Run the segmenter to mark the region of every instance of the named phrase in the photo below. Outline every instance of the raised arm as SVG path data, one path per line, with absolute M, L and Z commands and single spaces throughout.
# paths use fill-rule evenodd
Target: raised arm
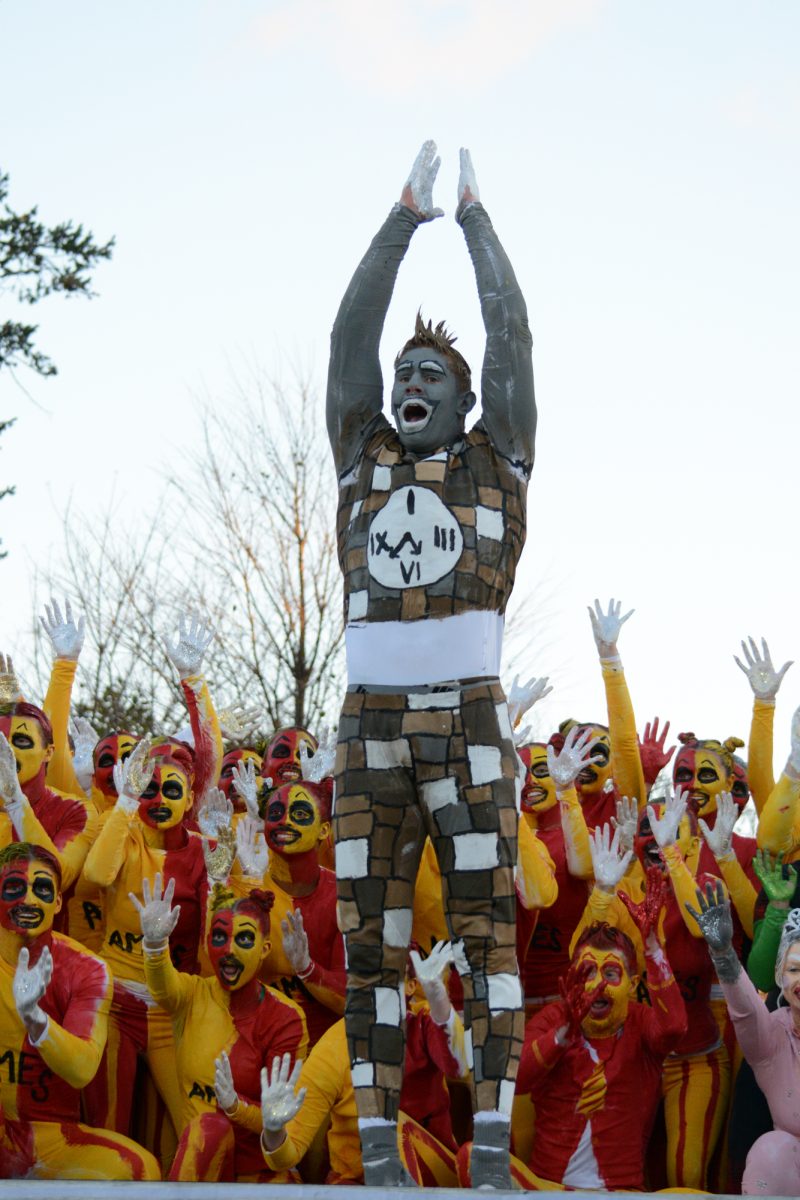
M 748 779 L 757 812 L 761 813 L 775 786 L 773 771 L 773 729 L 776 698 L 784 676 L 793 662 L 787 660 L 777 672 L 773 665 L 767 641 L 762 637 L 760 651 L 754 639 L 750 638 L 741 642 L 744 662 L 736 655 L 733 659 L 746 676 L 753 693 L 754 703 L 748 750 Z
M 529 475 L 534 461 L 536 417 L 532 362 L 532 340 L 525 302 L 508 257 L 481 202 L 469 151 L 462 148 L 456 219 L 462 227 L 475 272 L 486 336 L 486 343 L 481 382 L 481 421 L 496 450 Z
M 351 280 L 340 305 L 332 330 L 327 391 L 327 427 L 337 473 L 341 475 L 354 465 L 372 422 L 380 415 L 383 405 L 383 383 L 379 357 L 379 347 L 385 319 L 400 265 L 418 225 L 443 214 L 432 204 L 432 188 L 440 163 L 434 142 L 426 141 L 421 149 L 402 192 L 401 197 L 376 235 Z

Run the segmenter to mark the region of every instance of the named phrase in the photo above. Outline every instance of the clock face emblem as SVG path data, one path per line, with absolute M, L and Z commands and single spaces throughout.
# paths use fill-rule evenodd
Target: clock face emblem
M 455 568 L 463 549 L 463 536 L 457 520 L 435 492 L 427 488 L 416 486 L 407 486 L 397 490 L 373 519 L 369 531 L 367 562 L 369 573 L 383 588 L 398 589 L 429 585 L 443 578 Z

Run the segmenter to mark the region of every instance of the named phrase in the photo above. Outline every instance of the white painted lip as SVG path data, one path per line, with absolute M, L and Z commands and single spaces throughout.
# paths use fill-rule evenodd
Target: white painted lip
M 432 406 L 426 401 L 420 397 L 408 397 L 400 406 L 398 410 L 398 419 L 401 431 L 409 433 L 419 431 L 425 428 L 429 422 L 433 412 Z M 425 415 L 412 418 L 406 416 L 407 411 L 412 408 L 425 409 Z

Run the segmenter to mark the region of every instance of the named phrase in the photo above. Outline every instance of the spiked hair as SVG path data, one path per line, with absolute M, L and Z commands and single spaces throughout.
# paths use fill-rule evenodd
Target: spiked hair
M 434 329 L 432 319 L 425 323 L 420 310 L 416 316 L 414 334 L 405 344 L 397 356 L 394 363 L 395 369 L 409 350 L 419 348 L 430 348 L 437 351 L 447 358 L 464 392 L 471 391 L 471 370 L 465 359 L 454 347 L 456 337 L 448 332 L 443 321 L 439 322 Z

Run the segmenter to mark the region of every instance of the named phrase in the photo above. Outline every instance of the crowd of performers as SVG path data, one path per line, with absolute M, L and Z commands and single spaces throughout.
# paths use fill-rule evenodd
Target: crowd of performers
M 69 709 L 83 638 L 83 622 L 53 603 L 42 620 L 55 656 L 42 707 L 20 692 L 10 658 L 0 660 L 0 1175 L 7 1177 L 359 1183 L 364 1179 L 353 1075 L 344 1026 L 346 964 L 334 870 L 332 819 L 334 739 L 297 728 L 278 729 L 259 754 L 245 709 L 217 714 L 201 665 L 213 632 L 197 619 L 186 620 L 167 649 L 185 697 L 189 726 L 158 738 L 133 730 L 96 732 Z M 542 679 L 508 689 L 518 755 L 519 847 L 516 874 L 516 953 L 527 1015 L 512 1110 L 512 1178 L 523 1189 L 686 1189 L 796 1196 L 800 1183 L 800 910 L 795 859 L 800 859 L 800 716 L 792 722 L 788 762 L 776 783 L 772 774 L 774 701 L 786 669 L 774 670 L 766 644 L 744 643 L 740 664 L 754 695 L 747 761 L 737 754 L 744 742 L 680 734 L 674 747 L 656 719 L 639 738 L 619 651 L 621 606 L 589 610 L 607 701 L 603 721 L 564 720 L 546 741 L 531 741 L 522 723 L 527 710 L 549 690 Z M 398 1129 L 403 1168 L 418 1185 L 470 1185 L 471 1053 L 462 946 L 444 920 L 440 866 L 427 842 L 415 886 L 411 927 L 395 929 L 395 944 L 406 954 L 405 1005 L 396 1003 L 395 1025 L 405 1033 Z M 750 796 L 758 815 L 757 839 L 739 836 L 734 827 Z

